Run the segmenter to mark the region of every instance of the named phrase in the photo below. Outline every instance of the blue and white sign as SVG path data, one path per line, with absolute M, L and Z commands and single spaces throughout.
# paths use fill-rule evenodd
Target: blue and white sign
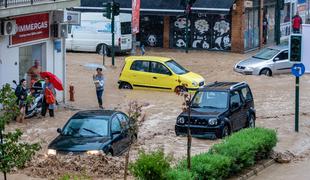
M 300 63 L 296 64 L 295 63 L 291 69 L 292 74 L 297 77 L 298 77 L 302 76 L 305 72 L 305 68 L 304 64 Z

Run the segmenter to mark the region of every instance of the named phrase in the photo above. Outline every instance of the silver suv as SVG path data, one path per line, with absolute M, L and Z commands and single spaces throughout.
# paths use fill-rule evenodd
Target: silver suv
M 274 74 L 289 73 L 292 66 L 295 64 L 289 61 L 288 52 L 288 47 L 286 46 L 276 46 L 274 47 L 266 48 L 250 58 L 239 62 L 235 65 L 234 70 L 236 72 L 248 75 L 264 75 L 271 76 Z

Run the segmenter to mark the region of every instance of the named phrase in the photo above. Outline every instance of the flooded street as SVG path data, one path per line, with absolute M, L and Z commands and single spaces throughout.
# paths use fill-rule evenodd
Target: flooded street
M 246 76 L 233 72 L 233 65 L 239 61 L 251 55 L 246 53 L 246 55 L 221 52 L 192 51 L 188 54 L 175 50 L 169 50 L 155 49 L 146 53 L 146 55 L 163 56 L 172 58 L 189 70 L 199 74 L 205 78 L 207 83 L 218 81 L 247 81 L 253 92 L 257 116 L 256 125 L 260 127 L 264 127 L 276 129 L 278 133 L 279 140 L 276 151 L 284 151 L 288 150 L 297 155 L 302 153 L 310 148 L 310 76 L 306 75 L 301 78 L 300 105 L 300 133 L 294 133 L 294 116 L 295 80 L 292 75 L 283 75 L 271 77 L 259 76 Z M 142 148 L 148 150 L 160 147 L 164 148 L 165 152 L 172 154 L 176 159 L 180 159 L 186 155 L 186 137 L 177 137 L 174 132 L 174 127 L 176 118 L 181 111 L 182 98 L 171 92 L 164 92 L 144 90 L 119 90 L 117 82 L 119 75 L 124 63 L 124 57 L 119 55 L 116 59 L 116 67 L 111 68 L 111 62 L 110 58 L 106 58 L 106 69 L 104 73 L 106 79 L 104 95 L 104 106 L 107 110 L 116 108 L 125 112 L 127 111 L 127 106 L 130 101 L 136 100 L 142 104 L 146 104 L 143 111 L 146 115 L 146 120 L 140 130 L 138 141 L 138 145 L 135 147 L 131 157 L 135 158 L 138 149 Z M 76 109 L 98 109 L 92 77 L 95 71 L 84 65 L 95 64 L 102 64 L 102 56 L 90 53 L 67 53 L 67 84 L 75 86 L 75 102 L 68 102 L 67 105 Z M 56 129 L 63 126 L 70 116 L 74 114 L 77 110 L 70 110 L 66 108 L 59 108 L 56 112 L 56 118 L 51 118 L 47 117 L 43 119 L 34 118 L 27 120 L 27 124 L 18 124 L 14 122 L 9 125 L 7 130 L 12 130 L 19 127 L 24 132 L 23 139 L 30 142 L 42 141 L 42 149 L 40 153 L 43 154 L 47 152 L 47 146 L 57 135 Z M 198 139 L 194 138 L 192 145 L 192 153 L 196 154 L 207 151 L 214 144 L 221 140 L 212 140 Z M 18 172 L 16 173 L 31 174 L 28 170 Z

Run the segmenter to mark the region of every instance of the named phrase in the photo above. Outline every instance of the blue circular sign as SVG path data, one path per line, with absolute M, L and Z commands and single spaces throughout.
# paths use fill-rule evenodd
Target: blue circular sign
M 299 64 L 294 64 L 291 69 L 292 74 L 297 77 L 298 77 L 302 76 L 305 72 L 305 66 L 301 63 L 297 63 Z
M 68 15 L 67 18 L 68 21 L 71 21 L 72 20 L 72 16 L 70 15 Z

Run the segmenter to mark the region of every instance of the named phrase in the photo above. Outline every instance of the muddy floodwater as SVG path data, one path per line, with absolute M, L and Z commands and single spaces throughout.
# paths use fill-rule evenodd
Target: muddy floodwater
M 244 58 L 251 56 L 251 54 L 239 54 L 220 52 L 196 51 L 191 51 L 187 55 L 183 51 L 155 49 L 146 53 L 146 55 L 165 56 L 173 58 L 187 69 L 202 75 L 208 83 L 216 81 L 246 81 L 250 86 L 254 96 L 255 106 L 257 114 L 256 126 L 277 129 L 279 140 L 276 151 L 284 151 L 288 150 L 295 154 L 301 154 L 306 150 L 310 149 L 310 76 L 306 75 L 301 78 L 300 93 L 300 133 L 294 133 L 294 114 L 295 80 L 293 76 L 288 74 L 284 75 L 277 75 L 273 77 L 257 76 L 246 76 L 233 72 L 233 65 Z M 166 92 L 143 90 L 119 90 L 117 82 L 121 70 L 124 64 L 125 56 L 118 56 L 116 59 L 116 67 L 111 67 L 111 58 L 106 58 L 106 67 L 104 74 L 106 79 L 104 95 L 104 108 L 111 109 L 117 108 L 122 111 L 126 112 L 128 103 L 134 99 L 145 105 L 144 112 L 146 115 L 146 120 L 140 130 L 137 144 L 131 154 L 132 160 L 136 157 L 138 149 L 152 150 L 159 147 L 164 149 L 166 153 L 173 154 L 176 160 L 186 156 L 186 137 L 177 137 L 174 132 L 174 127 L 176 118 L 181 111 L 182 98 L 171 92 Z M 102 56 L 90 53 L 67 53 L 67 84 L 75 86 L 75 102 L 68 102 L 67 105 L 75 109 L 98 109 L 95 93 L 95 89 L 92 80 L 92 76 L 95 72 L 88 64 L 102 64 Z M 23 139 L 30 142 L 42 141 L 42 149 L 36 158 L 42 158 L 46 152 L 48 143 L 57 136 L 56 128 L 63 126 L 70 116 L 71 116 L 77 111 L 64 108 L 59 108 L 55 118 L 35 118 L 27 120 L 27 124 L 18 124 L 13 122 L 8 126 L 8 130 L 19 128 L 24 131 Z M 192 153 L 195 154 L 207 151 L 214 143 L 220 142 L 220 140 L 214 140 L 198 139 L 194 138 L 192 145 Z M 33 168 L 27 168 L 24 170 L 18 170 L 12 177 L 26 179 L 26 176 L 19 174 L 25 174 L 29 176 L 44 178 L 44 175 L 34 172 Z M 45 178 L 55 178 L 55 175 L 46 174 Z M 113 178 L 106 174 L 104 178 Z M 44 169 L 47 173 L 53 169 L 48 170 Z M 59 175 L 66 172 L 58 172 Z M 49 166 L 41 168 L 49 168 Z

